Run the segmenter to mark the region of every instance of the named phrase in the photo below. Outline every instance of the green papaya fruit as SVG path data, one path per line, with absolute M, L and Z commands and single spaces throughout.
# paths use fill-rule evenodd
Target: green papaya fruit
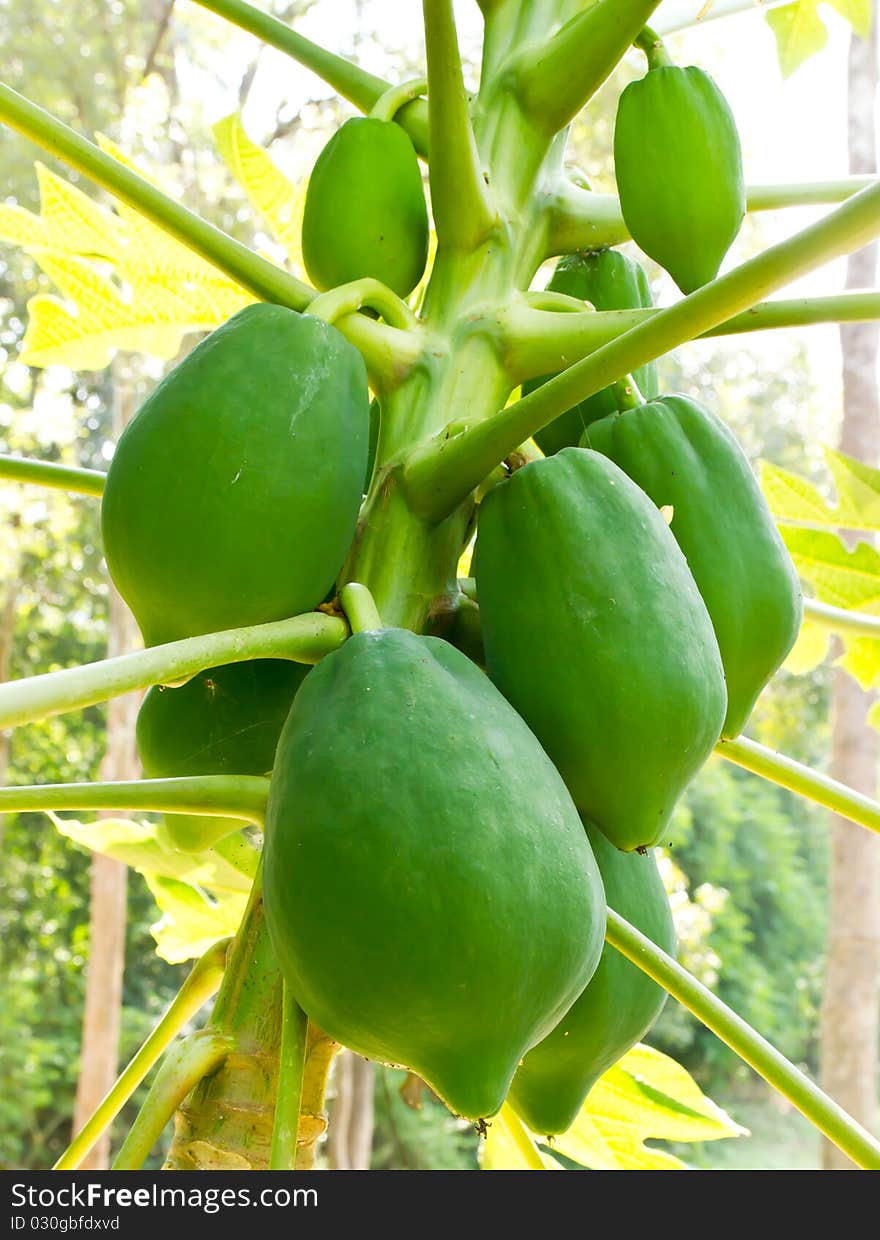
M 324 147 L 313 167 L 306 194 L 302 232 L 303 259 L 310 279 L 323 290 L 366 277 L 377 278 L 403 298 L 410 294 L 424 274 L 428 252 L 428 216 L 418 159 L 410 138 L 398 124 L 369 116 L 347 120 Z
M 730 739 L 741 732 L 760 692 L 782 663 L 796 640 L 802 620 L 802 596 L 797 574 L 748 461 L 733 433 L 717 416 L 698 403 L 683 396 L 668 396 L 596 423 L 587 430 L 583 443 L 614 461 L 659 506 L 673 507 L 671 528 L 685 556 L 714 625 L 727 682 L 728 704 L 723 736 Z
M 608 311 L 649 308 L 653 305 L 649 281 L 642 267 L 620 251 L 611 248 L 563 256 L 559 261 L 547 288 L 589 302 L 599 311 Z M 578 404 L 535 434 L 534 439 L 545 455 L 551 455 L 564 447 L 577 445 L 585 428 L 594 421 L 616 411 L 619 407 L 613 387 L 609 386 Z M 633 378 L 645 399 L 653 399 L 659 392 L 655 363 L 651 362 L 635 371 Z M 523 383 L 523 394 L 527 395 L 553 376 L 545 376 Z
M 740 141 L 731 108 L 712 78 L 700 68 L 668 66 L 653 69 L 624 89 L 619 102 L 614 133 L 615 170 L 624 222 L 639 247 L 667 270 L 682 291 L 688 294 L 716 277 L 723 258 L 741 228 L 746 204 Z
M 355 531 L 367 461 L 369 398 L 364 364 L 359 353 L 331 325 L 277 305 L 255 304 L 243 309 L 199 344 L 160 384 L 124 430 L 109 468 L 102 503 L 102 527 L 107 563 L 115 585 L 134 613 L 148 645 L 213 631 L 276 620 L 311 610 L 325 596 L 342 564 Z
M 571 1009 L 545 1039 L 527 1053 L 514 1079 L 508 1100 L 533 1132 L 543 1135 L 562 1133 L 572 1125 L 595 1082 L 646 1034 L 661 1013 L 667 993 L 614 948 L 605 945 L 595 974 Z M 620 852 L 587 820 L 585 826 L 604 885 L 608 906 L 634 925 L 666 953 L 674 956 L 677 941 L 669 904 L 654 856 Z
M 680 793 L 706 760 L 719 737 L 726 710 L 723 670 L 711 620 L 683 555 L 657 507 L 615 464 L 597 452 L 567 447 L 554 456 L 526 465 L 490 491 L 479 506 L 477 584 L 488 674 L 534 732 L 563 777 L 576 804 L 620 850 L 652 846 L 660 839 Z
M 315 667 L 299 690 L 279 743 L 269 794 L 263 886 L 267 922 L 280 964 L 296 1001 L 331 1037 L 370 1059 L 406 1065 L 423 1077 L 456 1113 L 477 1119 L 499 1110 L 521 1056 L 556 1024 L 594 974 L 604 936 L 605 895 L 586 835 L 564 784 L 531 732 L 484 675 L 466 657 L 442 640 L 391 629 L 359 633 Z
M 136 743 L 144 774 L 150 778 L 169 778 L 204 775 L 267 775 L 271 770 L 280 733 L 294 697 L 310 668 L 287 660 L 263 659 L 226 665 L 202 671 L 178 688 L 153 686 L 143 698 L 136 723 Z M 201 851 L 242 826 L 241 820 L 186 814 L 165 815 L 170 840 L 183 851 Z

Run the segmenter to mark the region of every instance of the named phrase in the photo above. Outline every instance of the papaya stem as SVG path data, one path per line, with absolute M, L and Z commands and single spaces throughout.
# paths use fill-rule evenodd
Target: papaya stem
M 349 634 L 347 624 L 341 619 L 315 612 L 281 621 L 188 638 L 109 659 L 0 685 L 0 728 L 11 727 L 90 706 L 131 691 L 155 684 L 181 683 L 206 668 L 260 658 L 283 658 L 312 665 L 341 646 Z
M 131 781 L 55 784 L 0 788 L 0 813 L 40 810 L 102 810 L 174 813 L 181 812 L 212 817 L 232 817 L 263 826 L 269 782 L 267 778 L 247 776 L 199 776 Z
M 714 994 L 638 930 L 609 908 L 606 933 L 607 942 L 654 980 L 691 1012 L 777 1091 L 785 1097 L 817 1128 L 861 1168 L 880 1169 L 880 1143 Z
M 418 98 L 427 91 L 427 77 L 421 76 L 389 88 L 376 102 L 369 113 L 369 117 L 390 122 L 395 120 L 396 114 L 404 104 Z
M 404 331 L 413 331 L 419 328 L 419 321 L 407 304 L 386 285 L 370 276 L 337 287 L 315 297 L 305 309 L 308 314 L 333 324 L 340 318 L 355 313 L 364 305 L 371 307 L 380 313 L 389 325 Z
M 165 1013 L 86 1123 L 54 1165 L 53 1170 L 73 1170 L 78 1167 L 182 1028 L 215 992 L 220 984 L 226 964 L 227 949 L 231 940 L 227 939 L 216 943 L 198 960 Z
M 269 1170 L 293 1170 L 295 1166 L 307 1036 L 307 1017 L 293 997 L 288 986 L 284 982 L 282 1004 L 282 1030 Z
M 622 412 L 640 407 L 645 401 L 636 381 L 632 375 L 626 375 L 612 385 L 614 396 L 618 409 Z
M 495 317 L 494 324 L 506 367 L 514 383 L 553 372 L 581 359 L 635 326 L 647 322 L 661 312 L 656 308 L 584 313 L 576 318 L 565 305 L 542 304 L 543 294 L 534 299 L 526 297 L 526 304 L 514 300 Z M 759 303 L 702 334 L 702 338 L 829 323 L 862 322 L 880 319 L 880 290 L 865 290 L 808 298 L 782 299 Z
M 327 1130 L 327 1117 L 324 1107 L 328 1076 L 334 1057 L 341 1047 L 317 1026 L 309 1020 L 307 1035 L 306 1055 L 303 1073 L 298 1142 L 295 1164 L 296 1170 L 311 1170 L 315 1164 L 318 1142 Z
M 198 1031 L 171 1048 L 162 1063 L 140 1111 L 112 1165 L 112 1170 L 139 1170 L 179 1105 L 201 1080 L 217 1069 L 233 1048 L 233 1039 L 211 1028 Z
M 598 0 L 568 21 L 560 30 L 536 50 L 528 45 L 521 55 L 516 70 L 517 91 L 523 108 L 549 134 L 554 134 L 565 127 L 584 106 L 611 73 L 659 4 L 660 0 Z
M 383 625 L 372 594 L 366 586 L 356 582 L 351 582 L 342 588 L 340 600 L 353 634 L 364 631 L 381 629 Z
M 100 497 L 103 492 L 106 476 L 104 472 L 88 469 L 0 454 L 0 479 L 34 484 L 84 495 Z
M 836 632 L 871 638 L 880 638 L 880 616 L 839 608 L 807 597 L 804 601 L 804 613 L 812 622 Z
M 471 123 L 468 99 L 464 86 L 452 0 L 423 0 L 430 106 L 428 115 L 429 127 L 431 199 L 439 246 L 457 251 L 474 251 L 498 224 L 497 213 L 491 201 Z
M 503 458 L 555 418 L 619 378 L 756 304 L 761 298 L 832 259 L 860 248 L 880 233 L 880 183 L 860 193 L 821 220 L 706 285 L 607 344 L 517 402 L 455 435 L 441 435 L 412 452 L 405 469 L 405 483 L 411 504 L 428 519 L 439 520 L 456 507 Z
M 650 26 L 646 26 L 632 43 L 645 54 L 649 70 L 665 67 L 674 66 L 674 61 L 661 37 Z
M 386 81 L 307 39 L 273 16 L 241 0 L 194 0 L 200 5 L 259 38 L 262 42 L 279 50 L 313 72 L 362 112 L 368 112 L 391 87 Z M 414 101 L 406 110 L 400 122 L 407 131 L 420 154 L 427 151 L 427 116 L 423 101 Z
M 716 753 L 744 769 L 761 776 L 880 835 L 880 803 L 811 768 L 745 737 L 733 740 L 720 741 L 716 747 Z

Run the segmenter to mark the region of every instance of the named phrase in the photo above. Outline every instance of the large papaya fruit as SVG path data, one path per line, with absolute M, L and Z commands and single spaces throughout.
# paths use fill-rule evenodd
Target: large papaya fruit
M 279 743 L 270 789 L 264 859 L 264 899 L 270 933 L 285 977 L 299 1005 L 333 1038 L 371 1059 L 405 1065 L 420 1074 L 457 1113 L 472 1118 L 489 1116 L 499 1109 L 521 1056 L 556 1024 L 592 976 L 601 952 L 604 930 L 604 892 L 587 838 L 565 786 L 531 732 L 484 675 L 465 656 L 441 640 L 393 629 L 359 633 L 313 669 L 298 693 Z
M 309 276 L 319 288 L 328 289 L 366 276 L 380 280 L 404 298 L 416 287 L 425 269 L 428 251 L 428 217 L 419 164 L 413 145 L 405 131 L 393 122 L 370 116 L 347 120 L 325 146 L 314 165 L 308 185 L 304 209 L 302 235 L 303 257 Z
M 598 422 L 586 431 L 585 444 L 614 461 L 659 506 L 673 507 L 671 529 L 683 551 L 713 623 L 726 676 L 728 703 L 723 735 L 734 738 L 742 730 L 760 692 L 793 647 L 802 619 L 802 597 L 797 574 L 755 477 L 735 436 L 716 415 L 696 402 L 682 396 L 669 396 Z
M 205 670 L 177 688 L 154 686 L 146 693 L 139 710 L 136 728 L 137 749 L 145 774 L 152 779 L 205 775 L 267 775 L 272 769 L 278 738 L 296 692 L 310 668 L 287 660 L 265 659 L 236 663 Z M 243 825 L 239 820 L 184 814 L 165 815 L 171 842 L 185 851 L 200 851 Z
M 668 271 L 683 292 L 689 293 L 714 278 L 743 221 L 746 203 L 740 143 L 735 121 L 727 101 L 711 77 L 698 67 L 664 66 L 650 70 L 645 77 L 629 84 L 620 96 L 614 134 L 615 171 L 623 216 L 631 235 L 640 248 Z
M 616 950 L 606 944 L 594 976 L 570 1010 L 550 1034 L 526 1055 L 512 1083 L 509 1100 L 534 1133 L 546 1135 L 564 1132 L 573 1123 L 595 1081 L 646 1034 L 664 1007 L 666 992 Z M 607 904 L 670 955 L 675 953 L 675 931 L 668 900 L 653 856 L 619 852 L 589 821 L 584 822 L 605 889 Z
M 591 303 L 599 311 L 607 311 L 650 308 L 653 304 L 649 281 L 642 267 L 619 250 L 607 249 L 577 253 L 561 257 L 547 288 Z M 609 386 L 578 404 L 535 434 L 534 439 L 545 455 L 550 455 L 567 446 L 577 446 L 584 429 L 594 421 L 619 409 L 613 386 Z M 650 401 L 659 393 L 655 362 L 651 362 L 636 371 L 633 377 L 642 395 Z M 546 376 L 525 382 L 522 393 L 528 394 L 553 376 Z
M 566 448 L 556 455 L 525 466 L 487 493 L 479 510 L 477 580 L 487 669 L 492 679 L 533 730 L 565 780 L 576 804 L 619 849 L 650 847 L 659 840 L 680 793 L 713 750 L 725 717 L 726 697 L 721 661 L 711 621 L 684 557 L 656 505 L 611 461 L 590 449 Z
M 366 468 L 369 423 L 367 378 L 361 356 L 331 325 L 277 305 L 257 304 L 245 308 L 200 343 L 158 386 L 123 432 L 109 468 L 102 505 L 104 547 L 111 576 L 139 623 L 147 644 L 279 619 L 310 610 L 322 600 L 340 568 L 354 534 Z

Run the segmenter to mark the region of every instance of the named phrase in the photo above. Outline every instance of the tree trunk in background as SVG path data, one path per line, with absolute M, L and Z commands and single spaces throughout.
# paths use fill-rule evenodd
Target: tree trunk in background
M 9 585 L 0 615 L 0 683 L 7 681 L 14 637 L 20 581 L 19 572 L 15 568 L 10 575 Z M 6 785 L 9 761 L 11 734 L 11 730 L 1 730 L 0 735 L 0 786 Z M 0 814 L 0 847 L 2 847 L 6 816 Z
M 880 1038 L 880 838 L 845 819 L 832 815 L 828 943 L 821 1034 L 821 1079 L 823 1088 L 869 1130 L 875 1131 L 877 1116 L 878 1042 Z M 880 408 L 877 380 L 878 330 L 876 323 L 846 325 L 841 328 L 844 402 L 841 450 L 870 464 L 876 464 L 880 448 Z M 847 674 L 838 669 L 835 675 L 833 705 L 832 776 L 874 798 L 877 792 L 877 764 L 880 737 L 865 721 L 866 711 L 877 695 L 863 692 Z M 856 175 L 876 172 L 876 134 L 874 116 L 878 74 L 877 12 L 875 0 L 873 33 L 866 42 L 852 35 L 849 55 L 848 100 L 850 171 Z M 848 259 L 847 288 L 869 288 L 875 285 L 877 250 L 873 245 Z M 852 1169 L 853 1165 L 834 1145 L 823 1141 L 822 1160 L 825 1170 Z
M 123 863 L 95 854 L 91 863 L 89 950 L 80 1065 L 73 1124 L 77 1133 L 117 1078 L 127 909 L 127 868 Z M 136 693 L 113 699 L 107 708 L 107 746 L 100 772 L 101 780 L 137 779 L 140 773 L 135 744 L 135 725 L 140 696 Z M 111 586 L 108 631 L 108 658 L 131 650 L 141 644 L 137 627 L 125 604 Z M 114 438 L 118 437 L 133 409 L 131 388 L 117 371 L 114 375 Z M 81 1165 L 82 1169 L 99 1170 L 109 1167 L 110 1135 L 109 1128 Z
M 329 1117 L 327 1153 L 333 1170 L 369 1170 L 372 1150 L 374 1119 L 374 1100 L 375 1064 L 348 1051 L 343 1051 L 337 1056 L 334 1068 L 334 1097 Z

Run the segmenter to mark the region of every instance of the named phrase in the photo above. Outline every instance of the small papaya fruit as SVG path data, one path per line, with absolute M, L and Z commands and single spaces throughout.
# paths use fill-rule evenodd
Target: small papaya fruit
M 391 629 L 358 633 L 314 668 L 298 693 L 280 739 L 269 793 L 263 887 L 267 923 L 281 968 L 297 1002 L 331 1037 L 369 1058 L 407 1066 L 421 1075 L 457 1114 L 476 1119 L 498 1111 L 522 1055 L 555 1025 L 591 978 L 602 950 L 605 913 L 603 888 L 587 838 L 566 787 L 529 729 L 487 679 L 465 656 L 441 639 Z
M 278 305 L 256 304 L 244 308 L 200 343 L 159 385 L 124 430 L 109 468 L 102 503 L 102 528 L 107 563 L 115 585 L 132 610 L 148 645 L 213 631 L 281 619 L 310 610 L 325 596 L 342 564 L 354 534 L 366 468 L 369 426 L 369 399 L 365 367 L 360 355 L 333 326 Z
M 588 449 L 566 448 L 554 456 L 526 465 L 488 492 L 479 508 L 477 581 L 487 672 L 534 732 L 563 777 L 577 806 L 623 851 L 654 845 L 660 838 L 682 790 L 706 760 L 719 737 L 726 710 L 726 693 L 718 646 L 709 615 L 683 555 L 658 508 L 612 461 Z
M 618 951 L 606 944 L 594 976 L 570 1010 L 550 1034 L 526 1055 L 513 1081 L 508 1100 L 533 1132 L 543 1135 L 559 1134 L 570 1128 L 597 1079 L 643 1038 L 661 1013 L 667 993 Z M 584 823 L 604 885 L 608 906 L 634 925 L 666 953 L 674 956 L 677 941 L 669 904 L 654 856 L 619 852 L 589 820 Z
M 748 461 L 734 434 L 713 412 L 685 396 L 667 396 L 593 424 L 586 433 L 583 443 L 614 461 L 659 506 L 673 507 L 671 528 L 685 556 L 714 625 L 726 677 L 728 701 L 723 737 L 732 738 L 741 732 L 761 691 L 782 663 L 795 642 L 802 620 L 802 596 L 797 573 Z
M 591 303 L 597 311 L 608 311 L 649 308 L 653 305 L 649 281 L 644 270 L 637 262 L 618 250 L 606 248 L 596 251 L 575 253 L 561 257 L 548 285 L 549 290 L 566 294 Z M 609 386 L 573 407 L 534 435 L 535 440 L 545 455 L 551 455 L 566 446 L 576 446 L 585 428 L 594 421 L 618 410 L 618 404 L 613 387 Z M 635 371 L 633 378 L 645 399 L 653 399 L 659 392 L 655 362 L 651 362 Z M 546 376 L 523 383 L 524 396 L 536 389 L 553 376 Z
M 615 169 L 622 213 L 629 232 L 643 251 L 665 268 L 683 292 L 690 293 L 714 278 L 743 221 L 746 203 L 740 142 L 732 110 L 713 79 L 701 68 L 669 66 L 651 69 L 646 76 L 627 85 L 619 100 L 614 135 Z
M 347 120 L 323 148 L 312 170 L 306 194 L 302 231 L 303 258 L 310 279 L 323 290 L 366 277 L 378 279 L 403 298 L 410 294 L 424 274 L 428 252 L 428 216 L 418 159 L 408 134 L 396 123 L 373 117 L 360 117 Z
M 271 770 L 280 733 L 294 697 L 309 668 L 287 660 L 263 659 L 226 665 L 202 671 L 178 688 L 152 686 L 141 703 L 136 724 L 136 743 L 144 774 L 150 778 L 170 778 L 203 775 L 267 775 Z M 243 825 L 240 820 L 185 814 L 165 815 L 169 838 L 182 851 L 201 851 Z

